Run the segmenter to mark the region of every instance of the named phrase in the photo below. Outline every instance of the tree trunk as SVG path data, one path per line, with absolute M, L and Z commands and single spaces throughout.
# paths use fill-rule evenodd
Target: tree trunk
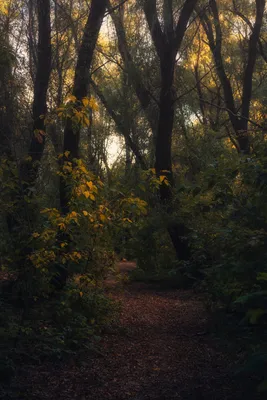
M 80 47 L 76 66 L 73 90 L 73 94 L 76 98 L 77 109 L 79 107 L 82 99 L 87 96 L 90 82 L 90 68 L 92 63 L 94 51 L 104 16 L 107 4 L 107 0 L 92 0 L 90 11 L 84 31 L 81 47 Z M 71 118 L 68 118 L 66 124 L 64 132 L 63 157 L 63 162 L 66 161 L 65 152 L 69 152 L 70 155 L 68 160 L 71 160 L 79 158 L 79 149 L 80 133 L 79 129 L 75 129 Z M 61 210 L 64 215 L 68 213 L 69 209 L 69 192 L 65 180 L 61 176 L 60 183 L 60 200 Z
M 175 58 L 172 53 L 172 51 L 165 54 L 164 60 L 161 66 L 161 89 L 159 107 L 159 116 L 156 146 L 155 167 L 157 176 L 165 175 L 169 183 L 168 185 L 163 182 L 160 186 L 160 197 L 162 205 L 166 212 L 171 216 L 174 211 L 173 197 L 174 183 L 172 167 L 172 137 L 174 118 L 174 104 L 173 81 Z M 187 260 L 189 257 L 189 247 L 188 242 L 185 237 L 188 230 L 183 223 L 177 223 L 173 221 L 168 224 L 168 231 L 178 259 L 183 260 Z
M 12 157 L 12 147 L 13 125 L 13 116 L 14 112 L 13 107 L 13 99 L 12 99 L 10 83 L 8 83 L 12 81 L 12 68 L 11 61 L 9 61 L 11 48 L 10 50 L 8 45 L 4 40 L 0 45 L 0 157 L 6 157 L 10 160 Z
M 7 216 L 7 222 L 10 234 L 13 235 L 13 239 L 16 240 L 16 234 L 20 234 L 24 225 L 26 220 L 31 221 L 35 219 L 33 210 L 28 211 L 25 207 L 25 196 L 31 196 L 38 174 L 39 168 L 45 145 L 45 128 L 44 119 L 47 111 L 46 100 L 51 68 L 51 35 L 50 12 L 50 0 L 41 0 L 37 2 L 38 26 L 38 46 L 37 44 L 38 53 L 37 64 L 34 85 L 34 94 L 32 111 L 33 123 L 31 130 L 31 138 L 28 153 L 28 157 L 22 161 L 19 167 L 19 178 L 21 183 L 16 208 L 12 213 Z
M 23 195 L 28 194 L 29 190 L 35 183 L 39 169 L 39 163 L 42 157 L 45 145 L 45 127 L 44 120 L 47 110 L 46 100 L 49 81 L 51 70 L 51 34 L 50 11 L 50 0 L 40 0 L 37 2 L 38 22 L 39 29 L 38 42 L 37 66 L 34 85 L 34 96 L 32 113 L 33 119 L 33 127 L 31 135 L 31 140 L 29 148 L 27 161 L 22 161 L 20 169 L 20 176 L 23 183 Z
M 163 12 L 164 28 L 163 32 L 158 17 L 156 0 L 146 0 L 144 6 L 144 10 L 153 41 L 160 61 L 161 82 L 161 86 L 159 106 L 159 115 L 156 139 L 156 144 L 155 165 L 157 176 L 165 175 L 169 183 L 168 185 L 163 182 L 160 186 L 160 197 L 161 203 L 164 209 L 171 218 L 174 210 L 174 197 L 173 195 L 174 183 L 172 167 L 172 137 L 174 118 L 174 90 L 173 86 L 175 62 L 176 56 L 181 46 L 188 23 L 190 17 L 198 0 L 186 0 L 182 8 L 178 22 L 174 29 L 173 6 L 172 1 L 165 1 Z M 186 228 L 183 223 L 172 222 L 168 224 L 168 231 L 179 260 L 187 260 L 189 256 L 189 249 L 188 242 L 185 238 Z
M 78 53 L 78 57 L 75 72 L 73 91 L 73 95 L 76 99 L 76 108 L 79 109 L 82 99 L 88 95 L 90 79 L 90 69 L 92 64 L 93 56 L 96 44 L 106 8 L 107 2 L 106 0 L 92 0 L 90 11 L 84 31 L 82 42 Z M 72 119 L 68 118 L 66 122 L 64 133 L 63 154 L 62 162 L 69 161 L 79 158 L 79 152 L 80 130 L 75 128 Z M 66 180 L 62 177 L 60 177 L 60 203 L 62 215 L 66 215 L 69 211 L 70 189 L 66 184 Z M 66 266 L 56 265 L 57 274 L 51 282 L 58 290 L 64 287 L 66 283 L 68 275 L 68 267 Z M 71 238 L 59 231 L 57 239 L 58 243 L 63 242 L 71 243 Z M 69 152 L 69 157 L 64 156 L 66 152 Z

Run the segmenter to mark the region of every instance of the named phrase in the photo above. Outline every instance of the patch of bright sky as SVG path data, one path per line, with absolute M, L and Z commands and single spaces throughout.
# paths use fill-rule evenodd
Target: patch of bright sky
M 122 138 L 115 134 L 111 134 L 106 142 L 107 156 L 107 160 L 110 167 L 121 157 L 124 155 L 124 144 Z M 109 40 L 113 40 L 114 30 L 110 15 L 105 17 L 102 25 L 100 33 L 100 41 L 108 46 Z M 111 65 L 105 65 L 105 68 L 109 68 L 112 69 Z
M 123 146 L 123 142 L 122 138 L 117 135 L 113 134 L 107 140 L 106 145 L 107 153 L 107 157 L 108 165 L 112 167 L 113 164 L 122 156 L 123 156 L 124 150 Z

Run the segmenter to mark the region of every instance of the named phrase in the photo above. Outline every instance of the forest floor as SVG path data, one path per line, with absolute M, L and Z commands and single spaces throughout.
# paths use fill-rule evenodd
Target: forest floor
M 31 400 L 151 400 L 191 399 L 196 400 L 233 400 L 249 398 L 247 391 L 233 376 L 238 356 L 233 350 L 230 343 L 223 342 L 208 330 L 209 319 L 203 304 L 193 291 L 175 290 L 164 290 L 154 285 L 132 282 L 125 285 L 123 289 L 117 287 L 115 282 L 111 280 L 107 284 L 109 294 L 122 303 L 122 309 L 120 319 L 120 326 L 103 335 L 100 345 L 101 355 L 84 354 L 77 360 L 71 360 L 60 365 L 46 364 L 28 369 L 20 378 L 21 398 Z M 135 266 L 130 263 L 120 263 L 119 267 L 124 274 Z

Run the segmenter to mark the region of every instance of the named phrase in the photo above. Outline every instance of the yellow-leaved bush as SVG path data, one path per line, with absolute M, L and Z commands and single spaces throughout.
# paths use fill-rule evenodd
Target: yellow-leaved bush
M 55 271 L 55 265 L 61 265 L 68 269 L 70 276 L 76 274 L 87 274 L 93 285 L 101 285 L 107 273 L 113 267 L 115 258 L 112 242 L 113 235 L 122 227 L 131 224 L 147 212 L 147 203 L 134 195 L 125 196 L 121 193 L 117 196 L 109 197 L 108 190 L 100 179 L 88 170 L 84 162 L 77 159 L 68 162 L 68 154 L 64 154 L 67 159 L 57 173 L 66 181 L 66 185 L 70 192 L 69 212 L 64 215 L 56 208 L 45 208 L 41 210 L 42 228 L 32 233 L 31 245 L 33 250 L 28 257 L 34 268 L 40 272 L 44 278 L 51 279 Z
M 96 111 L 98 110 L 98 106 L 94 98 L 85 97 L 80 101 L 73 95 L 68 95 L 64 103 L 60 107 L 56 109 L 56 115 L 61 119 L 65 119 L 70 118 L 75 125 L 85 127 L 90 125 L 90 120 L 89 115 L 91 110 Z

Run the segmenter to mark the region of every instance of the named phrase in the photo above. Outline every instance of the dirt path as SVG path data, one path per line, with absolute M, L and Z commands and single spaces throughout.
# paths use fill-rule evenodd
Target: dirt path
M 102 356 L 94 357 L 88 355 L 78 362 L 66 364 L 59 368 L 51 365 L 49 369 L 45 367 L 33 368 L 25 386 L 27 399 L 46 400 L 75 400 L 163 400 L 182 399 L 205 400 L 230 400 L 245 399 L 244 393 L 231 380 L 231 363 L 228 349 L 218 349 L 218 343 L 206 332 L 207 316 L 202 304 L 191 291 L 165 291 L 143 284 L 131 284 L 126 286 L 125 290 L 118 293 L 113 287 L 112 296 L 121 301 L 123 305 L 121 317 L 121 329 L 104 335 L 101 345 Z M 132 269 L 129 265 L 122 265 L 121 268 Z

